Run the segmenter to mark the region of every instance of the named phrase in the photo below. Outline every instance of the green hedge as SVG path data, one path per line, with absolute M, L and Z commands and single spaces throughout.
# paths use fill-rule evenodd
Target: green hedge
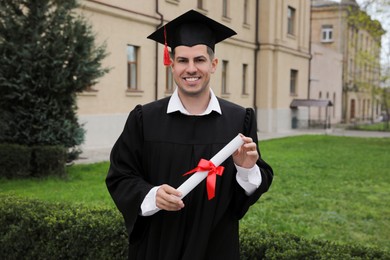
M 0 259 L 125 259 L 127 254 L 127 238 L 122 218 L 116 210 L 101 208 L 89 208 L 85 206 L 80 206 L 56 203 L 48 203 L 36 200 L 26 199 L 4 195 L 0 195 Z
M 50 203 L 0 194 L 0 259 L 127 259 L 127 237 L 122 218 L 118 211 L 114 209 L 101 208 L 54 203 Z M 390 259 L 389 252 L 353 245 L 340 245 L 325 241 L 308 240 L 289 234 L 284 234 L 261 231 L 261 232 L 242 229 L 240 233 L 241 251 L 241 259 L 332 259 Z
M 61 146 L 31 146 L 32 151 L 31 172 L 33 176 L 40 177 L 54 175 L 64 176 L 65 174 L 66 157 L 67 157 L 65 148 Z
M 328 260 L 328 259 L 343 260 L 352 259 L 356 260 L 361 259 L 381 259 L 386 260 L 390 259 L 390 253 L 381 249 L 364 247 L 360 245 L 350 245 L 352 244 L 343 245 L 328 241 L 322 240 L 312 240 L 306 239 L 287 233 L 277 233 L 266 231 L 255 231 L 244 229 L 240 230 L 241 260 L 266 259 L 291 260 L 293 259 Z
M 31 146 L 33 147 L 15 144 L 0 144 L 0 177 L 13 178 L 32 177 L 40 177 L 52 175 L 58 175 L 62 176 L 66 174 L 65 168 L 66 162 L 66 149 L 62 146 Z
M 12 178 L 13 177 L 25 177 L 30 175 L 31 150 L 29 147 L 15 144 L 0 144 L 0 177 Z

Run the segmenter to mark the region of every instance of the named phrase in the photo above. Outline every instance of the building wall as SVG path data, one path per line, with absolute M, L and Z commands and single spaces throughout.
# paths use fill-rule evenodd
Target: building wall
M 288 0 L 270 1 L 264 0 L 260 2 L 260 26 L 259 30 L 260 40 L 259 69 L 258 67 L 259 84 L 257 95 L 258 126 L 261 132 L 281 132 L 290 130 L 292 127 L 292 120 L 296 116 L 290 108 L 291 101 L 295 98 L 307 98 L 308 83 L 309 61 L 310 55 L 309 51 L 310 21 L 310 1 L 296 1 Z M 289 6 L 295 8 L 296 12 L 295 23 L 295 31 L 293 35 L 287 33 L 287 10 Z M 290 94 L 290 70 L 298 70 L 297 89 L 295 96 Z M 307 114 L 303 113 L 299 115 L 302 118 L 307 118 Z
M 379 102 L 379 98 L 374 95 L 372 89 L 379 87 L 379 63 L 380 39 L 376 39 L 367 31 L 363 28 L 352 27 L 348 23 L 348 10 L 352 7 L 358 8 L 356 1 L 350 0 L 343 0 L 340 4 L 335 2 L 322 0 L 314 0 L 312 8 L 312 34 L 311 41 L 338 52 L 343 55 L 342 80 L 342 122 L 349 123 L 358 122 L 362 122 L 370 120 L 374 120 L 379 116 L 380 110 L 375 109 Z M 321 30 L 324 25 L 333 25 L 333 40 L 324 42 L 321 38 L 322 33 Z M 366 56 L 367 52 L 371 58 L 375 60 L 374 63 L 368 64 L 362 61 L 362 57 Z
M 203 8 L 197 8 L 197 1 L 158 0 L 158 14 L 156 1 L 126 0 L 83 0 L 79 11 L 88 19 L 97 35 L 97 43 L 107 43 L 108 56 L 102 65 L 111 68 L 110 72 L 100 79 L 99 83 L 92 87 L 95 91 L 78 94 L 78 115 L 87 132 L 84 147 L 111 147 L 122 130 L 129 112 L 138 104 L 144 104 L 169 95 L 172 93 L 166 91 L 166 69 L 162 64 L 163 46 L 145 38 L 160 26 L 189 10 L 194 9 L 234 29 L 238 34 L 216 46 L 216 56 L 219 60 L 219 67 L 212 77 L 211 86 L 217 96 L 244 106 L 255 108 L 258 114 L 258 127 L 260 131 L 283 131 L 291 129 L 291 112 L 289 105 L 293 97 L 289 95 L 290 68 L 299 70 L 297 96 L 307 98 L 309 53 L 309 18 L 310 5 L 307 0 L 248 1 L 247 22 L 244 21 L 244 1 L 228 1 L 227 17 L 222 15 L 222 1 L 204 1 Z M 138 79 L 139 91 L 127 91 L 127 45 L 133 45 L 139 48 Z M 295 24 L 296 35 L 286 35 L 287 25 L 286 9 L 289 4 L 298 10 Z M 227 84 L 227 93 L 221 93 L 222 60 L 228 61 Z M 242 94 L 243 64 L 247 65 L 247 92 Z M 259 19 L 255 19 L 258 11 Z
M 83 1 L 81 11 L 91 24 L 95 32 L 99 43 L 106 42 L 109 55 L 104 61 L 104 66 L 112 68 L 110 72 L 100 79 L 99 83 L 93 88 L 98 91 L 81 93 L 78 97 L 78 114 L 87 131 L 85 147 L 106 147 L 112 145 L 120 133 L 122 129 L 128 114 L 137 104 L 144 104 L 171 94 L 165 92 L 166 76 L 166 68 L 162 65 L 163 49 L 159 44 L 156 56 L 156 43 L 145 38 L 161 24 L 161 18 L 156 12 L 155 1 L 130 1 L 118 0 L 114 1 Z M 254 50 L 256 46 L 253 42 L 255 33 L 255 8 L 250 6 L 247 24 L 243 24 L 242 18 L 243 8 L 239 2 L 231 1 L 227 18 L 223 17 L 217 2 L 209 2 L 199 11 L 234 29 L 238 35 L 216 46 L 216 55 L 221 62 L 226 59 L 229 63 L 227 94 L 221 95 L 221 65 L 214 75 L 211 82 L 211 87 L 218 96 L 247 107 L 253 107 L 254 77 Z M 139 50 L 138 92 L 127 92 L 127 63 L 126 48 L 128 44 L 137 46 Z M 159 1 L 159 11 L 163 17 L 164 24 L 187 10 L 196 9 L 197 1 Z M 242 94 L 242 65 L 247 64 L 247 93 Z
M 343 61 L 342 54 L 331 49 L 318 44 L 312 44 L 311 49 L 312 57 L 311 61 L 310 90 L 310 99 L 329 99 L 333 104 L 333 106 L 328 108 L 330 123 L 335 124 L 341 122 L 342 102 L 342 63 Z M 321 124 L 326 118 L 326 108 L 310 107 L 310 119 L 313 124 L 317 123 Z

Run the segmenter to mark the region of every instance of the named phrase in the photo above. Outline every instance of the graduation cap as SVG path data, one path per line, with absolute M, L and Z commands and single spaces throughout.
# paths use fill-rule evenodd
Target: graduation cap
M 170 61 L 167 46 L 169 46 L 172 50 L 178 46 L 189 46 L 189 47 L 200 44 L 206 45 L 214 51 L 216 43 L 220 42 L 236 34 L 236 32 L 222 24 L 194 10 L 190 10 L 164 25 L 146 38 L 151 39 L 165 45 L 164 52 L 164 65 L 170 65 Z

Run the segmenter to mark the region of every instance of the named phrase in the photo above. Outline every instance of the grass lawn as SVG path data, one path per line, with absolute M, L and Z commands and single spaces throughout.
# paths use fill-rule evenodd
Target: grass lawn
M 243 219 L 242 223 L 250 227 L 269 230 L 287 232 L 310 238 L 324 239 L 341 242 L 350 242 L 390 249 L 390 138 L 362 138 L 319 136 L 301 136 L 272 140 L 261 143 L 263 157 L 273 166 L 275 173 L 274 182 L 271 188 Z
M 390 251 L 390 138 L 364 138 L 323 136 L 318 136 L 299 136 L 270 140 L 261 142 L 262 157 L 273 167 L 275 174 L 274 181 L 270 189 L 250 210 L 240 223 L 250 228 L 292 233 L 307 238 L 325 239 L 341 243 L 351 242 L 371 246 L 377 246 Z M 88 165 L 75 165 L 68 168 L 68 179 L 53 178 L 42 180 L 10 180 L 0 179 L 0 193 L 10 193 L 50 201 L 61 201 L 111 207 L 115 207 L 106 189 L 104 181 L 108 167 L 108 162 Z
M 106 206 L 116 208 L 105 186 L 105 178 L 107 174 L 109 163 L 107 162 L 101 162 L 103 163 L 75 165 L 67 168 L 67 178 L 51 177 L 40 179 L 25 180 L 21 179 L 14 180 L 0 179 L 0 193 L 5 193 L 40 199 L 52 202 L 63 202 L 85 204 L 96 206 Z
M 356 130 L 373 131 L 390 131 L 389 127 L 387 122 L 379 122 L 381 123 L 369 124 L 365 124 L 353 126 L 350 128 Z

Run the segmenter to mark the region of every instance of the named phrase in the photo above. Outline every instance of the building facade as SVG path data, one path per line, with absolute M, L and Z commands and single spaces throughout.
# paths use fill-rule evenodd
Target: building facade
M 276 132 L 287 131 L 292 128 L 293 120 L 298 117 L 304 119 L 308 119 L 308 111 L 304 109 L 295 110 L 289 107 L 293 99 L 300 98 L 306 99 L 308 95 L 309 63 L 310 55 L 310 2 L 303 0 L 282 0 L 274 1 L 262 0 L 260 5 L 259 16 L 259 37 L 260 49 L 258 58 L 259 66 L 257 71 L 258 85 L 258 91 L 256 94 L 258 118 L 258 129 L 262 132 Z
M 312 32 L 311 39 L 312 43 L 320 45 L 342 54 L 342 76 L 341 99 L 342 103 L 341 110 L 341 122 L 348 123 L 362 123 L 376 120 L 380 115 L 380 97 L 377 96 L 375 90 L 380 86 L 380 58 L 381 36 L 384 32 L 379 22 L 372 20 L 363 12 L 361 12 L 359 6 L 355 0 L 343 0 L 339 3 L 326 0 L 312 0 Z M 364 23 L 358 22 L 356 18 L 367 16 Z
M 82 0 L 79 11 L 90 23 L 96 35 L 97 42 L 106 44 L 109 55 L 104 61 L 103 66 L 111 68 L 110 72 L 100 79 L 99 83 L 88 90 L 78 95 L 78 115 L 87 132 L 84 147 L 111 147 L 119 135 L 129 112 L 138 104 L 144 104 L 170 95 L 176 87 L 170 74 L 170 67 L 163 67 L 163 46 L 145 38 L 160 26 L 192 8 L 235 30 L 238 34 L 216 46 L 216 56 L 219 60 L 218 68 L 211 80 L 211 87 L 217 96 L 244 106 L 254 108 L 257 114 L 259 132 L 284 131 L 291 129 L 292 114 L 289 104 L 294 97 L 307 98 L 309 64 L 310 14 L 310 2 L 303 0 L 278 0 L 274 1 L 232 0 L 210 1 L 168 0 L 143 1 L 139 0 Z
M 313 43 L 311 46 L 310 79 L 309 90 L 310 99 L 323 100 L 329 100 L 333 105 L 329 107 L 310 107 L 310 125 L 313 127 L 323 125 L 324 121 L 333 125 L 341 122 L 342 120 L 341 114 L 342 110 L 342 82 L 343 60 L 342 54 L 336 51 L 318 44 Z

